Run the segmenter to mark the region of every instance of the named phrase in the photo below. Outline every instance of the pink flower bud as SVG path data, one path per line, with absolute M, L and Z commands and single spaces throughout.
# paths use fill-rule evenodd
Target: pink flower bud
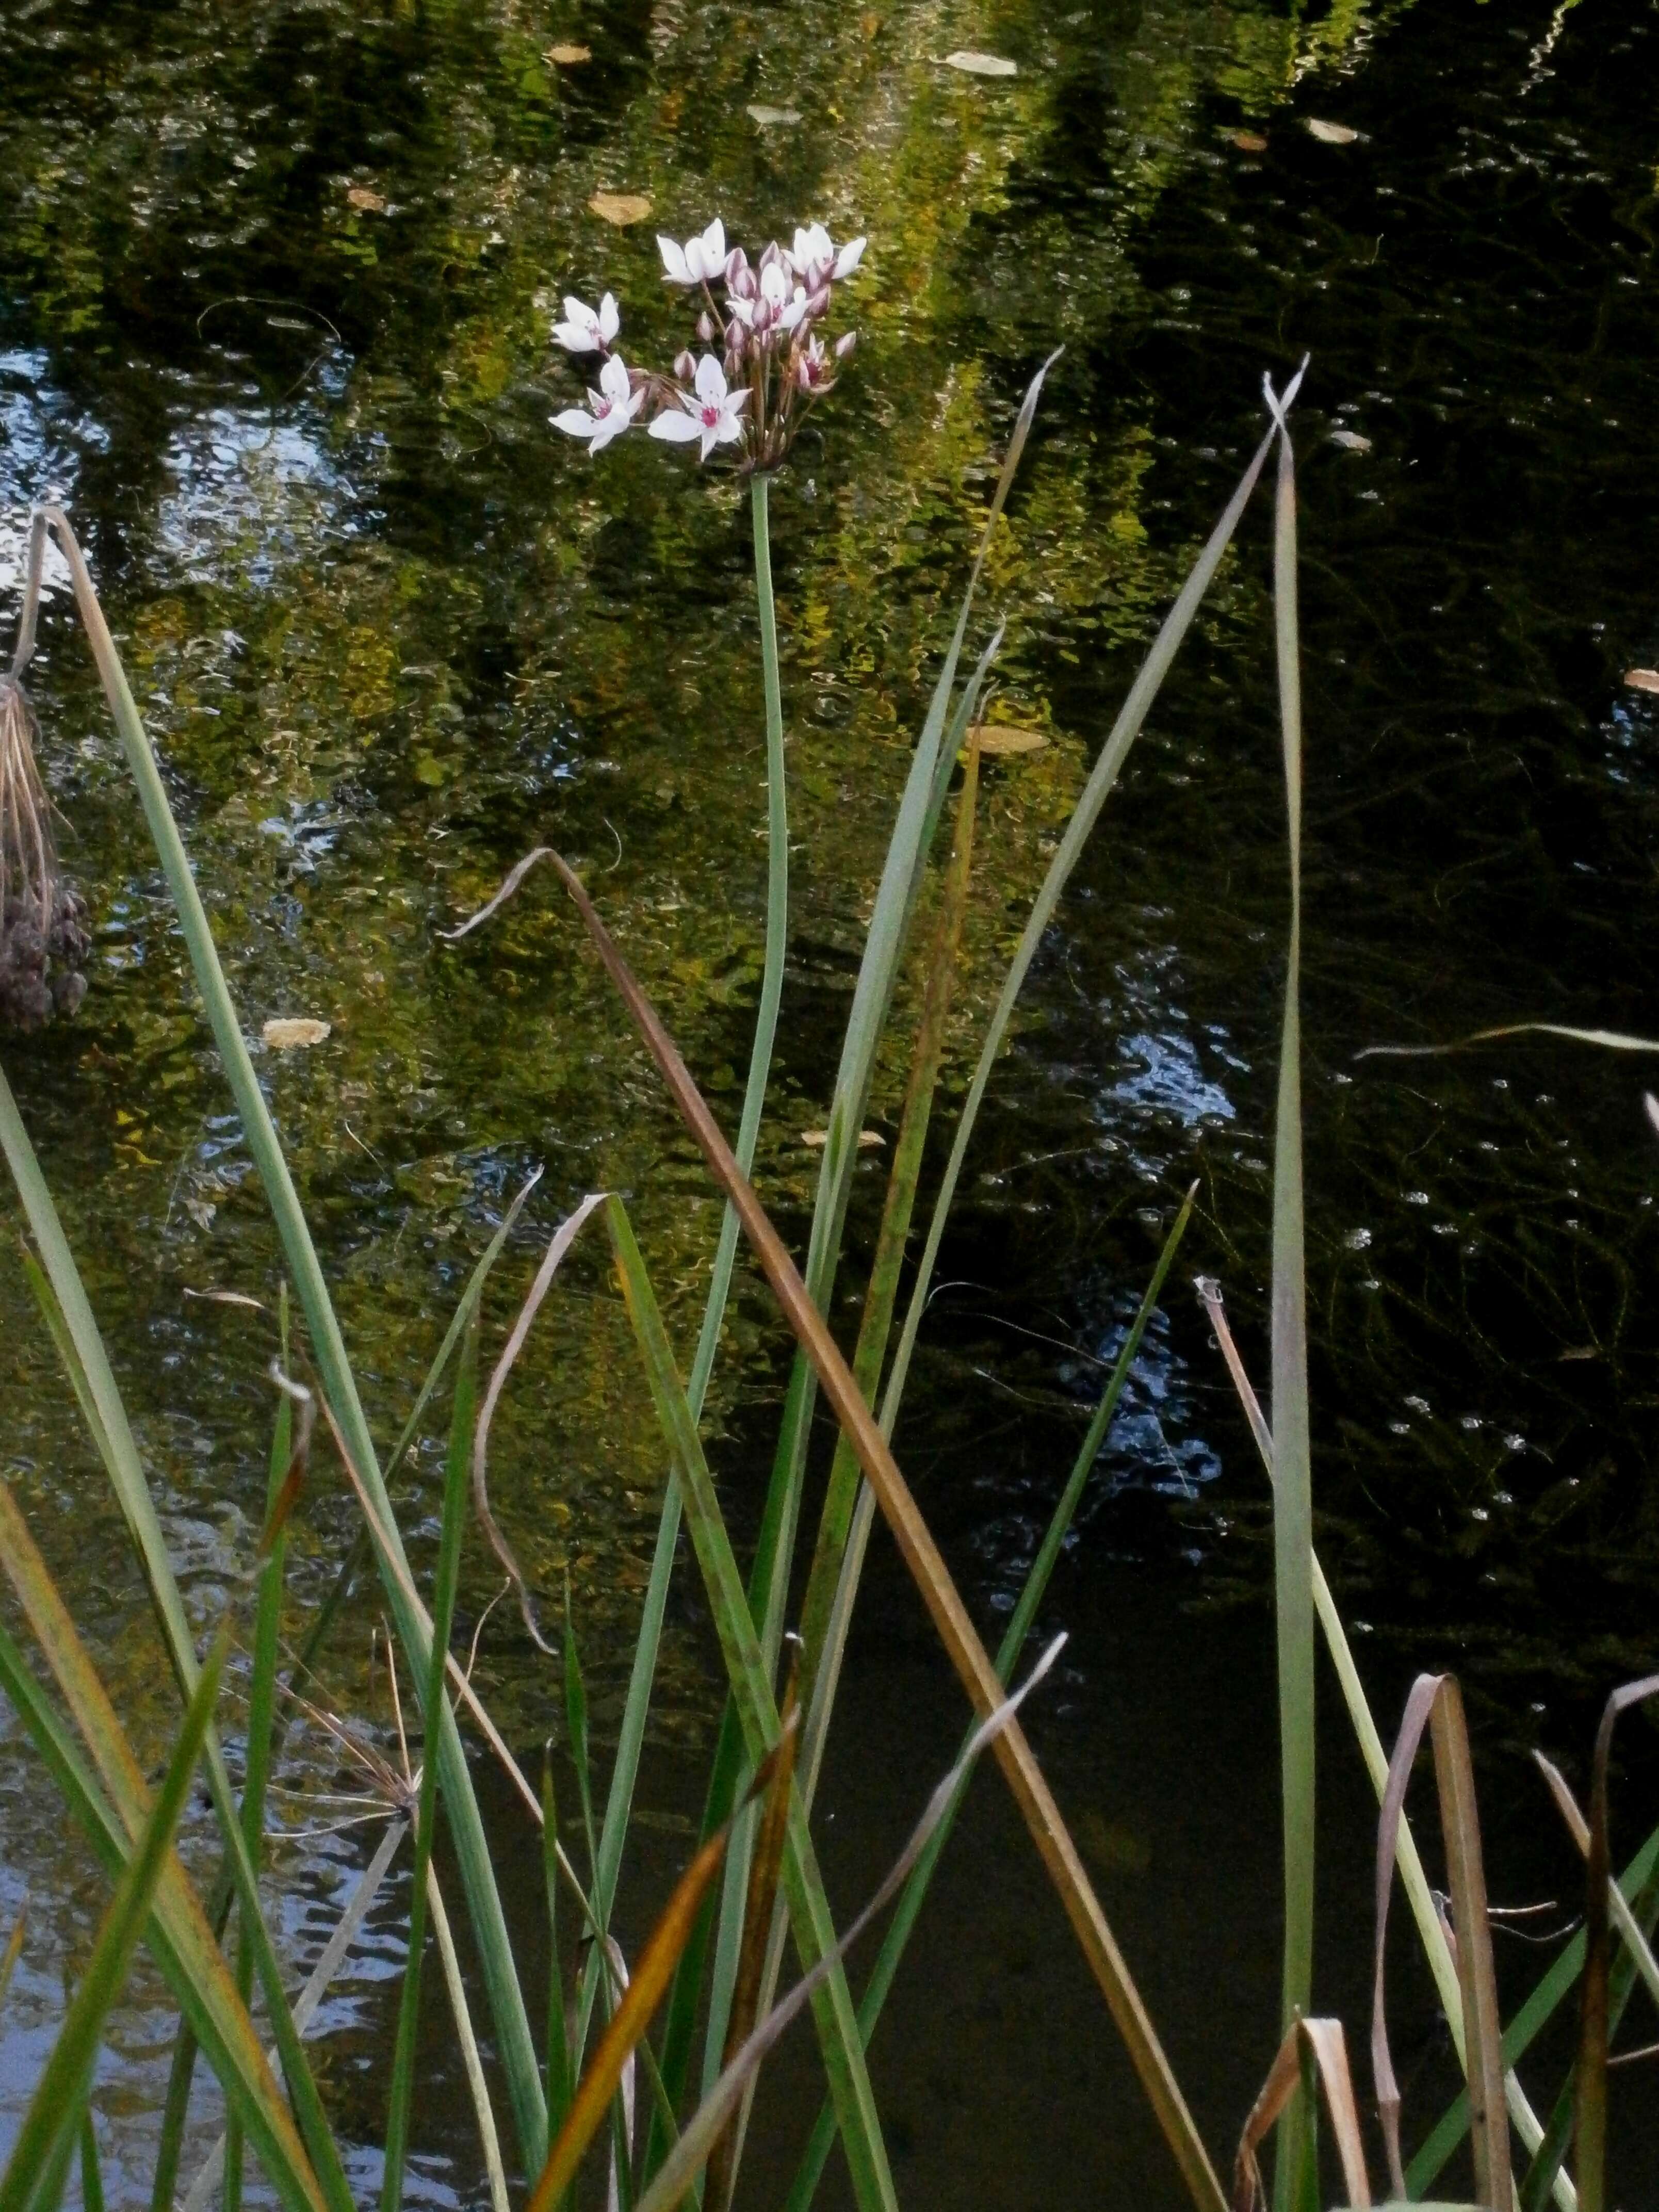
M 820 289 L 811 293 L 806 301 L 805 314 L 809 319 L 820 319 L 827 312 L 830 304 L 830 290 L 826 283 Z
M 741 268 L 733 275 L 728 274 L 727 289 L 733 299 L 752 300 L 759 290 L 756 273 L 745 258 Z
M 755 302 L 751 328 L 756 337 L 760 337 L 769 331 L 777 319 L 778 311 L 771 301 L 763 295 Z
M 834 349 L 837 360 L 845 360 L 854 352 L 857 341 L 856 331 L 849 330 L 836 339 Z
M 782 267 L 786 259 L 776 240 L 773 240 L 769 244 L 761 256 L 759 266 L 763 270 L 771 267 Z
M 716 333 L 716 326 L 713 319 L 705 309 L 700 316 L 696 326 L 696 333 L 701 343 L 706 346 L 712 343 Z
M 750 266 L 746 254 L 741 247 L 733 247 L 726 261 L 724 273 L 728 289 L 738 289 L 742 279 L 750 274 Z
M 696 360 L 690 349 L 682 349 L 675 357 L 672 366 L 674 377 L 680 382 L 689 386 L 693 382 L 696 372 Z

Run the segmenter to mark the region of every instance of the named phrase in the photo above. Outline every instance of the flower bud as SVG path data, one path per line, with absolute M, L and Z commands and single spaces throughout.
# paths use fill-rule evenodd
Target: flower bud
M 834 349 L 837 360 L 845 360 L 854 352 L 857 341 L 856 331 L 849 330 L 836 339 Z
M 704 310 L 699 317 L 696 327 L 696 333 L 701 343 L 706 345 L 712 343 L 716 333 L 716 325 L 708 311 Z
M 682 349 L 675 357 L 672 366 L 674 377 L 681 383 L 689 386 L 694 381 L 696 371 L 696 360 L 690 349 Z
M 726 258 L 724 269 L 725 280 L 729 289 L 738 289 L 742 279 L 749 275 L 750 268 L 747 255 L 740 246 L 734 246 Z
M 805 314 L 808 319 L 819 319 L 828 312 L 831 296 L 830 289 L 826 283 L 821 289 L 812 291 L 806 300 Z
M 773 301 L 763 295 L 755 302 L 751 328 L 757 338 L 763 337 L 771 328 L 777 318 L 778 310 Z
M 771 267 L 782 267 L 786 259 L 776 240 L 773 240 L 769 244 L 761 256 L 759 266 L 763 270 Z

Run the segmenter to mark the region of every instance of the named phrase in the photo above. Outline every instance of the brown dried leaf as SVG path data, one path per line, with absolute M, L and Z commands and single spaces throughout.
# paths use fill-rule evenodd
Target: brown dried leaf
M 361 210 L 375 213 L 386 213 L 388 204 L 384 197 L 367 186 L 355 185 L 348 189 L 346 197 L 350 206 Z
M 591 197 L 587 204 L 589 210 L 602 220 L 617 227 L 626 227 L 641 222 L 650 216 L 653 203 L 647 195 L 635 193 L 617 193 L 599 190 Z
M 1268 140 L 1265 136 L 1248 130 L 1239 130 L 1228 134 L 1231 143 L 1241 151 L 1251 154 L 1264 154 L 1268 149 Z
M 981 725 L 971 734 L 971 741 L 975 742 L 981 755 L 989 757 L 1010 757 L 1031 753 L 1045 748 L 1048 740 L 1041 732 L 1005 725 Z
M 1626 671 L 1623 680 L 1626 687 L 1644 692 L 1659 694 L 1659 670 L 1637 667 Z
M 809 1129 L 801 1133 L 801 1141 L 809 1147 L 822 1148 L 827 1144 L 829 1132 L 823 1129 Z M 860 1149 L 878 1148 L 884 1146 L 885 1140 L 878 1132 L 866 1128 L 860 1132 L 858 1141 Z
M 331 1033 L 331 1025 L 327 1022 L 308 1018 L 275 1018 L 265 1022 L 261 1031 L 263 1042 L 270 1049 L 280 1050 L 309 1048 L 325 1041 Z
M 566 67 L 577 66 L 592 59 L 591 48 L 579 44 L 556 44 L 545 50 L 544 58 L 556 66 Z

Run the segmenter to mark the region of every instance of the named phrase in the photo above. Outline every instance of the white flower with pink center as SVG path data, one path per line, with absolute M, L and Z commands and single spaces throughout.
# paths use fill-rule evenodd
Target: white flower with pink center
M 599 390 L 589 390 L 591 412 L 580 409 L 568 409 L 551 418 L 554 426 L 571 435 L 588 439 L 590 454 L 596 454 L 629 427 L 639 411 L 645 397 L 644 388 L 632 390 L 630 376 L 620 356 L 608 356 L 600 372 Z
M 732 392 L 720 363 L 714 356 L 705 355 L 696 365 L 694 392 L 678 393 L 681 411 L 665 410 L 648 425 L 650 435 L 669 442 L 685 443 L 701 440 L 700 459 L 706 460 L 716 445 L 735 443 L 743 436 L 743 411 L 751 397 L 748 387 Z
M 556 342 L 572 354 L 607 352 L 618 334 L 620 324 L 619 308 L 614 295 L 606 292 L 597 311 L 571 295 L 564 298 L 564 320 L 553 324 L 551 334 Z
M 659 234 L 657 240 L 664 265 L 665 281 L 683 287 L 713 283 L 723 276 L 727 254 L 723 223 L 716 217 L 700 235 L 690 238 L 683 246 L 673 240 Z

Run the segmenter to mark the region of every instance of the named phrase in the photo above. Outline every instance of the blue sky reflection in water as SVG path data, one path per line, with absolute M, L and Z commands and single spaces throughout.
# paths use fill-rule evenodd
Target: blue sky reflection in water
M 678 343 L 650 235 L 716 213 L 752 245 L 816 216 L 871 242 L 852 372 L 774 501 L 797 864 L 778 1101 L 760 1178 L 797 1232 L 890 805 L 1030 370 L 1063 338 L 985 615 L 1009 617 L 998 715 L 1044 731 L 1044 750 L 988 769 L 957 1052 L 1158 614 L 1257 434 L 1262 369 L 1315 356 L 1300 413 L 1309 726 L 1306 1013 L 1316 1498 L 1323 1551 L 1386 1706 L 1418 1663 L 1455 1663 L 1468 1680 L 1518 1887 L 1566 1879 L 1541 1842 L 1517 1753 L 1577 1752 L 1607 1681 L 1654 1664 L 1654 1141 L 1641 1118 L 1645 1068 L 1540 1043 L 1419 1063 L 1355 1063 L 1369 1042 L 1447 1038 L 1528 1016 L 1650 1030 L 1659 702 L 1622 686 L 1656 662 L 1652 9 L 258 4 L 10 10 L 0 92 L 0 587 L 28 497 L 69 497 L 174 789 L 250 1030 L 290 1014 L 333 1025 L 310 1054 L 270 1056 L 268 1080 L 361 1352 L 373 1419 L 392 1434 L 467 1265 L 531 1164 L 549 1170 L 492 1323 L 551 1219 L 600 1182 L 635 1205 L 678 1341 L 687 1342 L 718 1220 L 703 1178 L 569 925 L 550 898 L 446 949 L 435 937 L 537 837 L 556 837 L 601 890 L 607 915 L 719 1107 L 733 1115 L 759 975 L 764 817 L 751 587 L 740 500 L 640 438 L 591 465 L 547 426 L 580 390 L 546 326 L 564 293 L 619 295 L 642 359 Z M 1222 1279 L 1247 1357 L 1264 1380 L 1269 1121 L 1285 917 L 1263 531 L 1229 564 L 1034 974 L 1016 1048 L 998 1072 L 898 1445 L 971 1597 L 989 1616 L 1034 1543 L 1104 1358 L 1193 1176 L 1202 1199 L 1179 1274 Z M 1260 1474 L 1195 1305 L 1172 1288 L 1051 1610 L 1074 1632 L 1063 1689 L 1035 1724 L 1213 2141 L 1237 2124 L 1266 2045 L 1273 1951 L 1199 1917 L 1211 1851 L 1224 1846 L 1239 1893 L 1271 1887 L 1266 1513 Z M 269 1324 L 198 1291 L 270 1297 L 271 1237 L 94 686 L 59 596 L 36 665 L 49 775 L 99 932 L 82 1016 L 7 1060 L 119 1355 L 191 1601 L 205 1617 L 246 1556 L 262 1492 Z M 915 2202 L 964 2160 L 999 2177 L 997 2202 L 1038 2202 L 1017 2148 L 1038 2126 L 1051 2146 L 1040 2200 L 1093 2203 L 1108 2163 L 1150 2205 L 1167 2175 L 987 1792 L 939 1923 L 987 1930 L 984 1962 L 941 1941 L 878 2057 L 889 2071 L 902 2185 Z M 538 1587 L 570 1572 L 600 1725 L 614 1717 L 661 1468 L 602 1265 L 580 1254 L 505 1408 L 495 1455 L 496 1505 Z M 115 1519 L 13 1271 L 0 1271 L 4 1470 L 141 1708 L 155 1650 Z M 838 1901 L 851 1901 L 953 1740 L 956 1705 L 890 1562 L 878 1554 L 825 1831 Z M 648 1808 L 678 1850 L 714 1680 L 689 1588 L 672 1623 Z M 739 1526 L 778 1385 L 776 1333 L 751 1282 L 710 1403 Z M 0 2046 L 0 2132 L 99 1899 L 88 1872 L 48 1923 Z M 0 1735 L 0 1915 L 64 1857 L 14 1740 Z M 330 2063 L 368 2140 L 389 2012 L 367 1968 L 341 1996 Z M 365 1855 L 349 1834 L 279 1856 L 296 1966 Z M 545 1681 L 500 1614 L 479 1661 L 526 1741 L 545 1733 Z M 442 2081 L 423 2148 L 428 2188 L 474 2185 L 459 2081 Z M 143 2106 L 163 2060 L 138 2006 L 113 2038 L 109 2108 Z M 295 1563 L 313 1598 L 352 1523 L 319 1485 Z M 929 2000 L 999 2094 L 967 2112 L 941 2084 Z M 1364 1806 L 1334 1733 L 1325 1816 L 1364 1839 Z M 367 1694 L 368 1610 L 341 1636 L 331 1692 Z M 1361 2009 L 1338 1898 L 1321 1954 L 1350 2016 Z M 595 191 L 642 191 L 653 213 L 618 231 L 589 212 Z M 314 1734 L 288 1778 L 302 1794 L 338 1786 Z M 436 1462 L 418 1456 L 410 1525 L 429 1538 Z M 874 1159 L 860 1182 L 854 1243 L 866 1250 L 880 1200 Z M 1005 80 L 939 65 L 960 47 L 1006 54 Z M 874 1124 L 890 1138 L 902 1069 L 883 1067 Z

